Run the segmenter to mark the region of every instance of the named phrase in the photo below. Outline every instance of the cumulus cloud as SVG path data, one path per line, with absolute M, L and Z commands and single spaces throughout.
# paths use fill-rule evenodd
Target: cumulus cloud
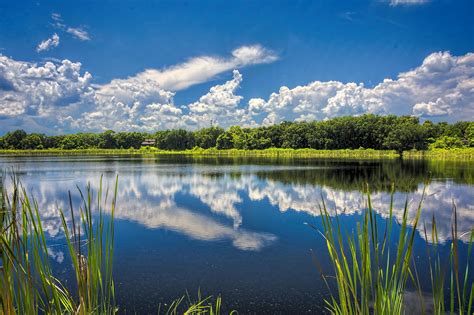
M 233 70 L 233 79 L 228 81 L 221 85 L 213 86 L 208 93 L 200 97 L 198 101 L 188 105 L 189 114 L 184 117 L 188 125 L 201 127 L 209 125 L 210 122 L 217 122 L 222 126 L 227 126 L 245 123 L 245 120 L 242 120 L 246 112 L 244 109 L 238 108 L 238 106 L 243 97 L 235 94 L 242 81 L 242 76 L 237 70 Z
M 90 85 L 92 77 L 89 72 L 80 73 L 81 64 L 65 60 L 57 64 L 51 62 L 47 62 L 42 65 L 18 61 L 0 55 L 0 116 L 14 117 L 19 116 L 26 119 L 26 116 L 49 118 L 53 115 L 57 114 L 61 108 L 69 107 L 85 99 L 91 95 L 93 91 Z
M 36 49 L 37 52 L 47 51 L 53 48 L 58 46 L 60 41 L 59 36 L 55 33 L 54 33 L 51 38 L 49 38 L 43 41 L 39 44 L 38 45 Z
M 236 118 L 244 116 L 245 110 L 237 108 L 242 97 L 234 94 L 242 80 L 242 75 L 235 69 L 233 73 L 233 79 L 223 84 L 212 87 L 208 93 L 195 102 L 187 106 L 185 111 L 174 104 L 173 99 L 175 92 L 213 79 L 216 75 L 234 68 L 276 61 L 277 55 L 259 45 L 241 47 L 233 51 L 232 56 L 227 58 L 204 56 L 193 58 L 183 63 L 162 70 L 150 69 L 125 79 L 114 79 L 110 83 L 99 86 L 96 90 L 93 105 L 90 109 L 79 117 L 67 117 L 64 121 L 69 123 L 75 129 L 83 128 L 96 129 L 98 125 L 102 129 L 131 130 L 143 130 L 150 131 L 167 128 L 195 128 L 208 125 L 211 120 L 225 126 L 242 122 Z
M 284 120 L 305 120 L 330 118 L 343 115 L 358 115 L 366 113 L 410 115 L 415 115 L 425 118 L 430 118 L 434 116 L 447 120 L 463 120 L 474 116 L 474 53 L 469 53 L 463 56 L 453 56 L 448 52 L 437 52 L 426 57 L 421 66 L 407 72 L 400 73 L 397 79 L 387 79 L 372 88 L 368 88 L 362 83 L 345 83 L 337 81 L 316 81 L 304 86 L 298 86 L 291 89 L 285 86 L 265 100 L 259 98 L 249 100 L 249 109 L 253 116 L 262 117 L 260 122 L 264 124 L 278 123 Z
M 149 69 L 125 79 L 115 79 L 103 85 L 93 85 L 91 73 L 81 71 L 81 64 L 65 60 L 61 62 L 47 62 L 41 65 L 14 60 L 0 55 L 0 116 L 8 117 L 1 126 L 3 131 L 21 127 L 31 131 L 53 132 L 90 130 L 97 131 L 107 129 L 152 131 L 169 128 L 182 128 L 193 129 L 209 125 L 210 121 L 223 127 L 234 125 L 249 126 L 278 123 L 285 120 L 319 120 L 344 115 L 360 115 L 365 113 L 411 115 L 444 121 L 465 120 L 474 117 L 474 53 L 454 57 L 448 52 L 439 52 L 428 55 L 420 66 L 400 74 L 394 79 L 387 78 L 373 87 L 367 87 L 362 83 L 331 81 L 317 81 L 291 88 L 284 86 L 267 98 L 252 98 L 246 102 L 238 92 L 244 78 L 238 70 L 234 70 L 232 78 L 225 82 L 214 86 L 205 94 L 193 102 L 183 105 L 174 103 L 174 94 L 193 85 L 214 79 L 217 75 L 237 68 L 274 61 L 278 57 L 263 47 L 258 45 L 239 47 L 228 57 L 201 56 L 165 69 Z
M 41 65 L 18 61 L 2 56 L 0 60 L 0 116 L 8 116 L 11 125 L 25 125 L 36 130 L 38 125 L 51 126 L 58 132 L 63 128 L 70 130 L 98 130 L 105 129 L 128 130 L 152 130 L 177 127 L 186 127 L 182 116 L 190 112 L 185 119 L 191 125 L 199 125 L 205 120 L 194 117 L 199 114 L 199 107 L 213 109 L 214 112 L 204 116 L 217 119 L 217 115 L 228 109 L 230 116 L 242 97 L 233 94 L 243 79 L 237 70 L 232 80 L 221 86 L 217 85 L 206 95 L 184 112 L 179 106 L 174 105 L 173 98 L 175 91 L 213 79 L 216 75 L 236 67 L 242 67 L 262 63 L 268 63 L 277 59 L 276 55 L 259 45 L 241 47 L 233 51 L 231 56 L 227 58 L 207 56 L 193 58 L 183 63 L 162 70 L 150 69 L 125 79 L 115 79 L 106 84 L 92 86 L 92 74 L 87 72 L 81 75 L 81 64 L 65 60 L 60 63 L 47 62 Z M 60 15 L 53 15 L 53 19 L 58 22 L 62 21 Z M 4 128 L 9 128 L 8 124 L 4 124 Z

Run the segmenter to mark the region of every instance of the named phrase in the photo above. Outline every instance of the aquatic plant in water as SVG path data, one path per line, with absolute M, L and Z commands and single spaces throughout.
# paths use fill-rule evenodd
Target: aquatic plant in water
M 82 201 L 79 209 L 75 210 L 69 193 L 70 223 L 66 218 L 66 212 L 59 210 L 76 281 L 73 294 L 55 276 L 48 257 L 48 246 L 36 200 L 30 198 L 16 176 L 12 176 L 12 191 L 9 195 L 4 187 L 0 187 L 0 314 L 70 313 L 81 314 L 112 314 L 120 310 L 115 302 L 115 290 L 113 277 L 114 221 L 118 184 L 116 180 L 109 208 L 105 210 L 109 201 L 108 188 L 104 192 L 101 179 L 97 196 L 88 184 L 84 193 L 78 189 Z M 371 202 L 370 193 L 367 188 L 367 207 L 357 225 L 356 231 L 348 234 L 343 231 L 338 215 L 331 217 L 323 199 L 320 210 L 323 227 L 321 231 L 314 227 L 324 237 L 334 272 L 336 292 L 326 301 L 327 309 L 334 314 L 400 314 L 413 312 L 407 306 L 418 305 L 422 313 L 442 314 L 447 313 L 471 314 L 474 297 L 474 284 L 470 282 L 469 263 L 474 235 L 474 228 L 464 233 L 470 233 L 466 268 L 461 269 L 458 241 L 465 236 L 458 233 L 456 209 L 453 204 L 452 239 L 449 256 L 445 262 L 437 251 L 438 241 L 436 223 L 434 216 L 430 233 L 424 225 L 425 239 L 430 234 L 432 247 L 428 247 L 429 267 L 432 290 L 430 294 L 422 292 L 417 269 L 413 259 L 413 246 L 425 195 L 424 191 L 412 223 L 408 218 L 408 200 L 405 204 L 399 232 L 393 238 L 393 189 L 387 220 L 378 219 Z M 158 306 L 158 313 L 175 314 L 220 314 L 222 300 L 219 296 L 213 301 L 210 297 L 203 298 L 199 291 L 197 300 L 184 296 L 175 300 L 165 310 Z M 320 270 L 327 287 L 332 289 L 331 277 Z M 418 290 L 411 292 L 406 289 L 409 280 Z M 391 243 L 398 244 L 391 250 Z
M 328 311 L 333 314 L 411 314 L 416 307 L 422 314 L 432 313 L 437 314 L 452 313 L 471 314 L 474 295 L 474 284 L 470 281 L 469 264 L 474 232 L 474 227 L 466 233 L 470 234 L 465 269 L 461 270 L 458 244 L 462 235 L 458 235 L 456 209 L 453 204 L 452 239 L 448 261 L 444 263 L 437 249 L 438 242 L 435 217 L 432 223 L 431 243 L 435 244 L 433 250 L 428 252 L 432 292 L 428 294 L 422 292 L 416 264 L 413 258 L 413 251 L 416 229 L 419 224 L 425 190 L 418 205 L 412 223 L 408 218 L 408 199 L 405 203 L 399 233 L 393 238 L 394 221 L 393 212 L 393 189 L 389 210 L 389 219 L 379 220 L 373 208 L 369 191 L 367 188 L 367 207 L 357 225 L 356 232 L 348 233 L 343 230 L 338 213 L 332 218 L 323 200 L 320 209 L 323 230 L 310 225 L 321 234 L 325 240 L 334 274 L 329 277 L 318 264 L 322 277 L 331 292 L 330 298 L 325 301 Z M 407 284 L 410 280 L 416 291 L 409 292 Z M 445 295 L 445 287 L 449 287 L 449 297 Z M 425 239 L 429 238 L 424 225 Z M 395 248 L 391 248 L 391 244 L 396 244 Z M 331 291 L 335 286 L 336 292 Z M 335 284 L 331 281 L 335 278 Z
M 108 202 L 108 189 L 103 192 L 102 179 L 96 196 L 88 184 L 84 193 L 78 188 L 81 204 L 78 210 L 74 210 L 71 194 L 69 192 L 70 216 L 72 222 L 69 224 L 64 211 L 59 209 L 62 225 L 74 271 L 76 282 L 72 292 L 54 275 L 48 255 L 48 246 L 38 205 L 35 199 L 30 198 L 17 177 L 12 175 L 12 193 L 8 194 L 0 177 L 0 314 L 115 314 L 119 309 L 115 302 L 115 289 L 113 277 L 114 235 L 114 218 L 118 185 L 118 180 L 116 180 L 108 211 L 104 209 Z M 198 293 L 197 300 L 182 297 L 175 300 L 165 309 L 158 308 L 158 313 L 175 314 L 220 314 L 221 298 L 203 297 Z

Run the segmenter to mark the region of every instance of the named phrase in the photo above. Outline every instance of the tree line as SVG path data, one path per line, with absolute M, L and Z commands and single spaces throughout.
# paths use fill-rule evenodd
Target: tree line
M 417 117 L 388 115 L 384 116 L 367 114 L 358 117 L 346 116 L 322 121 L 302 122 L 284 122 L 274 125 L 249 128 L 233 126 L 225 130 L 220 127 L 211 127 L 193 131 L 178 129 L 158 131 L 154 133 L 134 132 L 115 132 L 110 130 L 100 133 L 81 133 L 49 136 L 44 134 L 34 133 L 29 134 L 22 130 L 17 130 L 7 133 L 0 138 L 0 149 L 63 149 L 67 150 L 96 148 L 101 149 L 139 149 L 145 139 L 155 139 L 157 148 L 165 150 L 184 150 L 199 147 L 205 149 L 214 147 L 218 149 L 243 149 L 248 150 L 272 148 L 307 148 L 331 150 L 336 149 L 356 149 L 360 148 L 382 150 L 386 149 L 400 152 L 413 149 L 424 150 L 431 148 L 445 148 L 474 147 L 474 122 L 458 122 L 451 124 L 445 122 L 435 123 L 427 120 L 421 123 Z

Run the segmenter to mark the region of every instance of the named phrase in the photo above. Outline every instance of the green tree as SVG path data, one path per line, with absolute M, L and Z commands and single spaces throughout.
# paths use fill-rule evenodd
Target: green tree
M 100 134 L 99 147 L 105 149 L 110 149 L 117 148 L 115 138 L 115 132 L 111 130 L 108 130 Z
M 445 149 L 457 148 L 461 148 L 465 146 L 462 140 L 458 137 L 447 136 L 443 136 L 437 139 L 436 140 L 436 141 L 431 144 L 430 143 L 430 148 Z
M 221 150 L 226 149 L 231 149 L 235 146 L 233 146 L 233 141 L 232 136 L 229 132 L 225 132 L 222 134 L 218 136 L 216 144 L 217 149 Z
M 409 116 L 402 116 L 397 119 L 396 123 L 392 126 L 392 130 L 388 134 L 384 141 L 384 145 L 386 149 L 396 150 L 400 155 L 406 150 L 417 149 L 419 150 L 426 149 L 426 139 L 421 124 L 420 126 L 417 118 Z
M 115 143 L 117 147 L 118 148 L 122 148 L 126 149 L 133 148 L 138 149 L 140 148 L 142 143 L 145 139 L 148 136 L 144 133 L 136 132 L 120 132 L 115 134 Z
M 52 136 L 46 136 L 44 140 L 44 144 L 43 144 L 45 149 L 54 148 L 61 148 L 61 144 L 63 140 L 66 136 L 64 135 L 56 135 Z
M 470 122 L 469 126 L 466 129 L 466 133 L 465 138 L 466 136 L 467 145 L 470 147 L 474 147 L 474 122 Z
M 0 137 L 0 149 L 7 149 L 7 147 L 4 137 Z
M 212 127 L 208 128 L 204 128 L 194 132 L 195 141 L 195 145 L 205 149 L 213 147 L 216 147 L 217 140 L 220 135 L 224 133 L 224 129 L 223 129 L 219 127 Z
M 247 136 L 244 130 L 239 126 L 233 126 L 229 128 L 228 133 L 231 135 L 232 139 L 233 147 L 237 149 L 247 149 Z
M 37 134 L 33 133 L 34 134 L 30 134 L 23 138 L 20 145 L 22 149 L 34 150 L 35 149 L 43 149 L 44 147 L 44 142 L 45 136 L 41 134 Z
M 12 132 L 8 132 L 4 137 L 5 144 L 8 149 L 22 149 L 21 144 L 22 140 L 27 136 L 27 133 L 23 130 L 16 130 Z
M 309 129 L 308 123 L 304 122 L 300 122 L 298 123 L 293 123 L 286 128 L 285 129 L 283 135 L 283 140 L 282 147 L 287 148 L 291 148 L 295 149 L 300 148 L 308 148 L 308 142 L 306 136 Z
M 194 135 L 192 132 L 181 129 L 177 129 L 175 130 L 169 130 L 157 132 L 155 135 L 157 142 L 157 147 L 161 149 L 168 150 L 181 150 L 190 149 L 195 146 L 195 142 Z
M 328 149 L 330 148 L 332 143 L 332 139 L 329 138 L 328 133 L 321 123 L 314 122 L 312 123 L 311 123 L 306 135 L 309 147 L 315 149 Z

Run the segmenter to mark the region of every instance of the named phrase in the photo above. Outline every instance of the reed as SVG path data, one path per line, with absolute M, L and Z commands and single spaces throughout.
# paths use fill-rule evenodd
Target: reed
M 235 149 L 219 150 L 215 148 L 202 149 L 198 147 L 187 150 L 164 150 L 153 147 L 143 147 L 139 149 L 99 149 L 95 148 L 83 149 L 39 149 L 35 150 L 1 149 L 0 154 L 11 155 L 140 155 L 144 154 L 161 155 L 182 155 L 205 156 L 220 156 L 233 157 L 231 156 L 268 157 L 313 158 L 355 158 L 362 159 L 399 158 L 400 156 L 396 151 L 390 150 L 358 149 L 320 150 L 305 148 L 300 149 L 278 148 L 273 148 L 254 150 Z M 452 149 L 432 149 L 424 151 L 411 150 L 403 152 L 402 157 L 406 159 L 450 160 L 454 160 L 469 161 L 474 160 L 474 148 L 456 148 Z
M 139 155 L 143 154 L 158 155 L 176 155 L 199 156 L 213 156 L 236 157 L 270 157 L 293 158 L 348 158 L 369 159 L 392 158 L 398 158 L 399 156 L 395 151 L 387 150 L 358 149 L 324 150 L 308 149 L 271 148 L 258 150 L 231 149 L 225 150 L 219 150 L 215 148 L 204 149 L 197 147 L 187 150 L 163 150 L 152 147 L 143 147 L 139 149 L 75 149 L 71 150 L 59 149 L 33 150 L 0 150 L 0 154 L 21 155 L 118 155 L 122 154 L 129 155 Z
M 439 149 L 432 149 L 425 151 L 405 151 L 403 154 L 404 157 L 414 159 L 421 159 L 444 160 L 458 160 L 465 161 L 474 160 L 474 147 L 467 147 L 465 148 Z
M 97 197 L 96 211 L 99 220 L 93 225 L 93 203 L 95 199 L 90 184 L 85 188 L 87 193 L 83 194 L 82 190 L 78 188 L 81 199 L 81 205 L 79 209 L 79 224 L 76 225 L 76 220 L 70 192 L 69 193 L 70 209 L 72 221 L 72 226 L 68 226 L 64 212 L 60 211 L 62 226 L 66 237 L 67 245 L 76 276 L 78 299 L 74 306 L 77 314 L 89 314 L 93 313 L 106 314 L 116 313 L 114 284 L 112 275 L 113 267 L 114 237 L 114 219 L 118 181 L 116 179 L 114 193 L 110 208 L 110 218 L 107 223 L 104 218 L 104 204 L 107 204 L 108 190 L 105 194 L 105 200 L 101 199 L 104 197 L 101 177 Z M 85 236 L 81 240 L 81 235 Z
M 469 265 L 474 237 L 474 226 L 471 230 L 460 235 L 457 226 L 457 216 L 456 207 L 453 203 L 453 222 L 451 228 L 451 236 L 452 240 L 448 257 L 443 260 L 442 256 L 439 252 L 439 243 L 435 217 L 432 218 L 431 238 L 428 238 L 427 228 L 424 225 L 424 232 L 425 240 L 431 240 L 433 247 L 427 249 L 427 253 L 430 260 L 429 269 L 431 282 L 432 296 L 435 314 L 444 314 L 449 313 L 453 314 L 456 310 L 460 314 L 472 314 L 473 310 L 474 294 L 474 283 L 469 281 Z M 470 235 L 468 243 L 468 247 L 466 259 L 467 263 L 465 269 L 460 267 L 462 262 L 460 258 L 459 248 L 460 238 L 464 234 Z M 448 289 L 449 295 L 448 303 L 446 303 L 446 289 Z
M 108 189 L 103 190 L 102 179 L 96 196 L 89 183 L 84 192 L 78 188 L 81 200 L 79 209 L 74 210 L 71 193 L 69 193 L 69 208 L 71 223 L 67 222 L 65 210 L 59 209 L 63 228 L 76 281 L 74 288 L 70 291 L 54 275 L 48 255 L 48 243 L 45 235 L 38 205 L 35 199 L 29 197 L 17 177 L 13 175 L 11 178 L 12 188 L 9 194 L 3 185 L 4 181 L 0 178 L 0 314 L 115 314 L 119 309 L 115 301 L 115 289 L 113 277 L 114 237 L 114 220 L 118 182 L 116 178 L 113 194 L 109 203 Z M 216 315 L 220 314 L 221 298 L 203 297 L 199 292 L 197 300 L 181 298 L 174 301 L 164 312 L 168 314 L 207 314 Z
M 425 301 L 423 294 L 413 256 L 413 249 L 416 230 L 419 224 L 425 190 L 416 209 L 415 215 L 410 223 L 408 218 L 409 210 L 407 199 L 404 208 L 399 233 L 393 239 L 393 200 L 393 190 L 387 219 L 378 219 L 372 206 L 369 190 L 367 188 L 367 207 L 357 225 L 356 233 L 346 233 L 341 226 L 339 215 L 331 217 L 324 202 L 320 205 L 322 231 L 313 226 L 324 238 L 334 272 L 333 276 L 327 276 L 319 266 L 322 277 L 331 292 L 334 285 L 337 292 L 331 294 L 331 298 L 325 301 L 329 312 L 335 314 L 407 314 L 405 298 L 407 292 L 407 284 L 410 280 L 416 290 L 421 310 L 424 314 L 428 305 L 434 305 L 434 314 L 456 313 L 461 314 L 471 314 L 474 295 L 474 284 L 470 282 L 469 265 L 474 229 L 470 231 L 466 268 L 461 271 L 458 244 L 460 240 L 457 230 L 457 220 L 455 206 L 453 212 L 454 220 L 452 228 L 452 238 L 449 262 L 443 264 L 440 254 L 436 252 L 437 237 L 436 224 L 434 217 L 432 235 L 435 253 L 429 252 L 432 292 Z M 449 292 L 449 302 L 445 303 L 446 299 L 445 290 L 448 286 Z M 396 244 L 395 248 L 391 248 L 391 244 Z M 449 275 L 448 283 L 445 275 Z M 331 280 L 335 278 L 335 285 Z
M 0 307 L 2 314 L 35 314 L 41 311 L 47 313 L 62 313 L 74 311 L 73 300 L 71 296 L 65 288 L 53 274 L 48 257 L 47 246 L 41 220 L 39 215 L 38 204 L 30 201 L 24 189 L 20 185 L 16 177 L 12 177 L 13 191 L 10 197 L 2 187 L 2 197 L 0 247 L 1 262 L 0 277 Z

